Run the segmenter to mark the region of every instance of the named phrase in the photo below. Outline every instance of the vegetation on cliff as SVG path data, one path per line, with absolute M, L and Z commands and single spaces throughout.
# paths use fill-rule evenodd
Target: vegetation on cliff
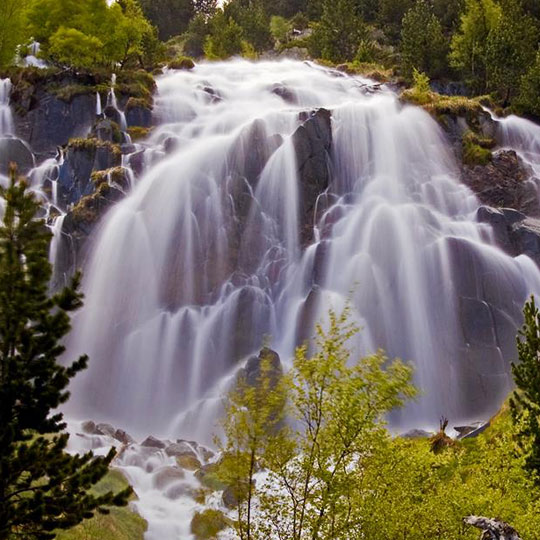
M 226 438 L 223 442 L 224 457 L 219 463 L 218 476 L 235 494 L 235 520 L 232 525 L 241 540 L 252 538 L 291 538 L 346 539 L 364 537 L 376 540 L 399 538 L 447 539 L 460 538 L 476 539 L 478 533 L 463 520 L 471 514 L 495 517 L 511 524 L 526 538 L 536 538 L 540 520 L 540 494 L 537 464 L 539 348 L 540 318 L 533 302 L 525 307 L 526 322 L 518 340 L 521 364 L 514 368 L 518 390 L 510 408 L 507 403 L 485 430 L 474 438 L 452 440 L 445 433 L 447 421 L 441 422 L 441 432 L 431 438 L 391 437 L 384 420 L 387 412 L 393 410 L 416 393 L 410 383 L 411 369 L 399 362 L 390 363 L 381 353 L 362 359 L 353 367 L 348 367 L 350 354 L 347 344 L 357 330 L 347 323 L 347 312 L 339 316 L 331 312 L 328 331 L 319 326 L 316 350 L 308 357 L 306 348 L 298 349 L 291 373 L 278 376 L 263 359 L 256 385 L 247 386 L 242 376 L 229 396 L 223 425 Z M 284 423 L 285 416 L 296 419 L 292 424 Z

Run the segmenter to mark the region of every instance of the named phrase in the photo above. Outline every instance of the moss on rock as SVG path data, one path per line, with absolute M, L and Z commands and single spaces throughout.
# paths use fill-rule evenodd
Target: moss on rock
M 168 67 L 169 69 L 178 70 L 191 70 L 195 68 L 195 64 L 192 58 L 185 56 L 180 56 L 169 62 Z
M 220 510 L 207 509 L 202 512 L 196 512 L 191 523 L 191 531 L 197 540 L 206 540 L 214 538 L 217 534 L 229 526 L 229 521 Z
M 485 165 L 491 161 L 492 157 L 491 149 L 495 146 L 495 142 L 493 139 L 480 136 L 471 131 L 467 131 L 462 138 L 462 159 L 463 163 L 469 166 L 480 165 Z
M 187 454 L 185 455 L 181 455 L 177 457 L 177 462 L 178 466 L 184 469 L 195 471 L 201 469 L 201 463 L 196 457 L 192 455 Z

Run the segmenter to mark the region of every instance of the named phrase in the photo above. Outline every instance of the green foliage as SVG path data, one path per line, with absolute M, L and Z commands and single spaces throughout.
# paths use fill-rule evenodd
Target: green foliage
M 519 95 L 517 101 L 517 106 L 519 111 L 535 115 L 540 117 L 540 93 L 538 90 L 540 87 L 540 49 L 536 55 L 535 61 L 521 78 Z
M 207 21 L 207 18 L 202 14 L 197 14 L 190 22 L 187 30 L 183 37 L 184 37 L 184 53 L 192 57 L 197 58 L 204 55 L 204 47 L 206 39 L 210 31 L 210 25 Z
M 195 14 L 200 14 L 205 17 L 209 17 L 213 16 L 217 9 L 217 0 L 194 0 L 194 8 Z
M 430 5 L 426 0 L 417 0 L 415 4 L 405 15 L 402 22 L 401 39 L 402 67 L 404 76 L 411 80 L 414 69 L 424 72 L 433 77 L 440 75 L 444 72 L 446 60 L 446 45 L 440 22 L 434 14 Z
M 231 18 L 239 25 L 242 30 L 243 38 L 252 45 L 257 52 L 261 52 L 272 46 L 272 37 L 270 31 L 270 19 L 264 8 L 263 0 L 249 0 L 249 2 L 231 2 L 225 5 L 224 10 L 225 16 Z
M 101 458 L 94 458 L 91 452 L 81 456 L 71 456 L 65 452 L 68 436 L 61 433 L 65 426 L 61 413 L 50 414 L 69 398 L 66 388 L 71 378 L 87 366 L 87 358 L 83 356 L 66 368 L 58 364 L 57 359 L 64 351 L 61 341 L 70 329 L 70 312 L 80 307 L 83 298 L 77 291 L 79 276 L 74 277 L 73 285 L 50 297 L 48 287 L 51 271 L 48 256 L 50 233 L 43 221 L 35 218 L 41 207 L 23 180 L 16 178 L 16 171 L 12 168 L 9 187 L 0 190 L 6 204 L 0 235 L 0 538 L 10 538 L 14 535 L 39 539 L 54 538 L 54 529 L 67 529 L 92 516 L 95 509 L 106 513 L 106 505 L 125 505 L 131 492 L 129 488 L 117 493 L 92 494 L 89 489 L 107 473 L 114 451 Z
M 498 23 L 501 13 L 501 7 L 493 0 L 466 0 L 465 12 L 462 16 L 459 31 L 452 37 L 450 59 L 451 64 L 462 74 L 475 90 L 484 93 L 487 87 L 487 43 L 490 32 Z
M 414 0 L 379 0 L 379 8 L 377 18 L 379 24 L 393 43 L 398 43 L 400 39 L 402 22 L 405 15 L 414 5 Z
M 220 9 L 210 22 L 210 33 L 206 38 L 204 49 L 205 55 L 210 59 L 221 60 L 226 59 L 232 56 L 242 54 L 243 48 L 243 29 L 231 18 L 227 18 L 223 11 Z
M 291 29 L 291 24 L 284 18 L 280 16 L 272 16 L 270 22 L 270 31 L 275 41 L 280 44 L 285 44 L 289 40 Z
M 362 39 L 367 37 L 366 27 L 362 20 L 357 14 L 354 0 L 324 0 L 322 16 L 319 22 L 314 25 L 313 32 L 309 44 L 309 48 L 312 55 L 333 62 L 352 61 L 356 55 L 359 43 Z
M 24 16 L 28 1 L 26 0 L 3 0 L 0 3 L 0 67 L 5 67 L 11 64 L 15 56 L 17 46 L 21 45 L 25 41 L 27 37 L 24 26 Z
M 187 29 L 189 22 L 195 13 L 195 7 L 192 0 L 140 0 L 140 4 L 145 15 L 153 25 L 157 27 L 159 37 L 163 42 L 176 35 L 179 35 Z
M 111 67 L 118 63 L 122 68 L 129 62 L 133 64 L 142 62 L 144 56 L 147 60 L 156 53 L 157 47 L 154 29 L 145 18 L 139 5 L 136 0 L 124 0 L 108 6 L 105 0 L 88 0 L 84 2 L 76 2 L 72 0 L 34 0 L 28 11 L 27 20 L 28 33 L 41 43 L 42 56 L 48 61 L 58 65 L 79 68 Z
M 143 540 L 147 525 L 146 521 L 136 513 L 127 507 L 113 507 L 108 514 L 98 514 L 67 531 L 60 531 L 57 536 L 57 540 Z M 120 471 L 112 469 L 91 489 L 93 494 L 102 495 L 108 492 L 116 493 L 126 489 L 129 485 L 124 476 Z
M 349 313 L 346 309 L 341 315 L 329 312 L 329 330 L 317 327 L 316 352 L 308 357 L 307 346 L 297 349 L 293 367 L 288 375 L 278 380 L 269 376 L 269 370 L 263 366 L 258 384 L 251 387 L 244 384 L 230 395 L 224 422 L 228 460 L 223 463 L 230 476 L 225 480 L 245 494 L 238 502 L 236 528 L 240 539 L 277 537 L 299 540 L 303 538 L 360 538 L 357 523 L 363 512 L 356 504 L 356 494 L 366 467 L 382 445 L 388 443 L 388 434 L 384 426 L 384 416 L 416 393 L 410 383 L 411 369 L 398 361 L 391 362 L 381 353 L 364 358 L 351 367 L 347 343 L 358 330 L 347 322 Z M 254 484 L 253 475 L 258 461 L 268 470 L 267 480 Z M 252 512 L 256 493 L 259 511 L 255 519 Z M 289 428 L 281 421 L 285 412 L 293 425 Z M 286 409 L 282 408 L 286 395 L 288 400 Z
M 512 372 L 517 389 L 514 393 L 510 402 L 510 407 L 513 419 L 519 428 L 520 444 L 521 453 L 524 457 L 526 467 L 532 478 L 538 483 L 540 476 L 540 361 L 539 357 L 540 349 L 540 312 L 536 306 L 534 296 L 526 304 L 524 308 L 524 323 L 518 335 L 517 344 L 519 363 L 512 364 Z M 528 443 L 532 439 L 532 446 Z
M 484 139 L 479 137 L 471 131 L 467 131 L 462 138 L 462 159 L 463 163 L 470 166 L 481 165 L 485 165 L 491 161 L 492 157 L 491 149 L 494 145 L 494 141 L 491 139 Z
M 522 8 L 519 0 L 505 0 L 502 4 L 502 11 L 489 34 L 486 46 L 487 80 L 489 90 L 496 91 L 503 100 L 503 105 L 507 105 L 510 99 L 519 91 L 520 77 L 534 61 L 538 36 L 538 29 L 532 17 L 526 15 Z

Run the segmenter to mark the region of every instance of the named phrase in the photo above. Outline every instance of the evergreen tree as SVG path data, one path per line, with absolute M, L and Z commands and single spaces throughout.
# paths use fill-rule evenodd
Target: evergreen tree
M 166 41 L 172 37 L 183 33 L 187 28 L 190 21 L 195 13 L 195 6 L 192 0 L 140 0 L 141 7 L 145 15 L 153 25 L 157 27 L 159 37 L 162 41 Z
M 517 101 L 517 105 L 520 111 L 540 117 L 540 93 L 538 90 L 540 87 L 540 49 L 536 55 L 535 61 L 522 77 L 520 83 L 520 91 Z
M 414 4 L 414 0 L 380 0 L 377 17 L 378 24 L 393 43 L 398 43 L 400 38 L 401 28 L 403 18 L 407 12 L 411 9 Z
M 417 0 L 416 4 L 408 11 L 403 20 L 401 35 L 401 45 L 403 74 L 410 80 L 414 69 L 427 74 L 431 77 L 440 76 L 444 71 L 446 55 L 446 45 L 440 22 L 434 14 L 426 0 Z
M 319 56 L 324 59 L 335 62 L 353 61 L 362 38 L 366 37 L 366 28 L 364 22 L 357 14 L 355 0 L 324 0 L 322 17 L 315 27 L 311 38 L 310 48 L 313 56 Z
M 500 6 L 493 0 L 466 0 L 465 10 L 461 18 L 460 29 L 453 37 L 451 43 L 450 64 L 458 69 L 476 91 L 485 92 L 487 85 L 487 40 L 491 31 L 497 24 L 501 11 Z
M 513 393 L 510 404 L 513 419 L 520 430 L 520 443 L 525 455 L 525 466 L 534 477 L 536 481 L 540 481 L 540 312 L 536 306 L 534 296 L 526 304 L 524 308 L 524 323 L 518 335 L 517 346 L 519 363 L 512 363 L 512 371 L 517 390 Z M 532 440 L 532 445 L 528 443 Z
M 502 11 L 489 34 L 486 46 L 487 80 L 489 90 L 496 91 L 503 100 L 504 105 L 508 105 L 510 98 L 516 94 L 519 88 L 520 78 L 534 61 L 538 36 L 538 31 L 534 19 L 525 13 L 519 0 L 505 0 L 501 5 Z
M 243 48 L 243 30 L 232 18 L 228 18 L 222 10 L 219 10 L 209 23 L 210 32 L 206 39 L 204 46 L 204 51 L 207 57 L 211 59 L 225 59 L 235 55 L 241 55 Z
M 60 342 L 70 329 L 69 312 L 81 306 L 82 296 L 77 291 L 79 276 L 71 286 L 52 296 L 47 293 L 51 270 L 48 260 L 50 233 L 41 219 L 36 218 L 41 207 L 23 179 L 16 179 L 16 170 L 11 168 L 9 188 L 0 188 L 0 195 L 6 202 L 0 233 L 0 539 L 20 538 L 45 540 L 55 536 L 54 530 L 69 528 L 92 515 L 95 510 L 106 513 L 106 505 L 125 505 L 131 489 L 96 497 L 87 491 L 107 473 L 114 451 L 104 457 L 96 458 L 90 453 L 72 456 L 65 452 L 68 436 L 62 432 L 65 427 L 61 413 L 53 412 L 70 397 L 66 389 L 71 378 L 87 366 L 87 359 L 84 355 L 68 367 L 59 366 L 57 359 L 65 351 Z
M 264 7 L 262 0 L 241 0 L 231 2 L 225 6 L 224 11 L 226 17 L 234 20 L 242 29 L 243 38 L 253 46 L 257 52 L 261 52 L 272 46 L 272 38 L 270 30 L 270 19 Z

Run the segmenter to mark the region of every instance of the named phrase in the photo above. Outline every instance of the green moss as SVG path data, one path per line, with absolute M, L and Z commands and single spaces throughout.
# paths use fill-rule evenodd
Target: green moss
M 139 108 L 145 108 L 152 109 L 153 104 L 152 101 L 145 98 L 138 98 L 130 97 L 126 105 L 125 110 L 126 112 L 132 109 Z
M 115 89 L 116 93 L 126 98 L 134 98 L 143 99 L 151 108 L 153 101 L 152 95 L 156 88 L 156 84 L 153 75 L 143 70 L 139 70 L 137 71 L 124 71 L 119 73 L 117 77 Z
M 185 56 L 180 56 L 172 60 L 168 65 L 169 69 L 182 70 L 190 70 L 194 68 L 195 64 L 192 58 Z
M 195 473 L 195 477 L 200 481 L 203 486 L 213 491 L 220 491 L 224 490 L 227 486 L 220 478 L 217 464 L 210 464 L 206 465 Z
M 200 513 L 198 511 L 194 516 L 191 523 L 191 531 L 197 540 L 205 540 L 213 538 L 221 531 L 229 525 L 229 521 L 221 511 L 212 509 L 208 509 Z
M 337 69 L 345 73 L 352 75 L 357 75 L 368 78 L 381 83 L 388 82 L 395 79 L 395 71 L 393 67 L 388 68 L 379 63 L 362 62 L 358 62 L 350 62 L 338 65 Z
M 91 176 L 91 180 L 98 189 L 102 184 L 111 182 L 118 185 L 124 189 L 128 188 L 127 184 L 127 180 L 126 169 L 123 167 L 116 167 L 105 170 L 94 171 Z
M 50 93 L 59 99 L 66 102 L 71 102 L 76 97 L 84 95 L 93 95 L 97 93 L 104 95 L 107 93 L 108 88 L 106 84 L 96 85 L 71 84 L 67 85 L 61 85 L 57 86 L 55 85 L 49 86 Z
M 87 138 L 78 138 L 70 139 L 67 146 L 68 149 L 84 151 L 95 152 L 99 148 L 108 148 L 113 155 L 117 159 L 121 159 L 122 152 L 119 144 L 112 143 L 108 141 L 103 141 L 93 137 Z
M 189 455 L 182 455 L 177 457 L 177 462 L 178 466 L 184 469 L 191 470 L 195 471 L 201 469 L 201 464 L 199 460 L 195 456 Z
M 146 521 L 128 507 L 112 507 L 109 514 L 103 515 L 98 513 L 92 518 L 84 521 L 72 529 L 59 532 L 57 536 L 57 540 L 143 540 L 147 525 Z M 93 494 L 100 495 L 110 491 L 118 492 L 128 487 L 128 483 L 121 471 L 111 470 L 92 490 Z
M 481 137 L 471 131 L 467 131 L 462 138 L 462 157 L 463 163 L 470 166 L 479 165 L 485 165 L 491 161 L 492 157 L 491 148 L 495 147 L 495 141 L 489 138 Z
M 133 141 L 135 141 L 140 140 L 145 138 L 152 132 L 152 128 L 146 128 L 137 126 L 133 126 L 128 128 L 128 133 Z

